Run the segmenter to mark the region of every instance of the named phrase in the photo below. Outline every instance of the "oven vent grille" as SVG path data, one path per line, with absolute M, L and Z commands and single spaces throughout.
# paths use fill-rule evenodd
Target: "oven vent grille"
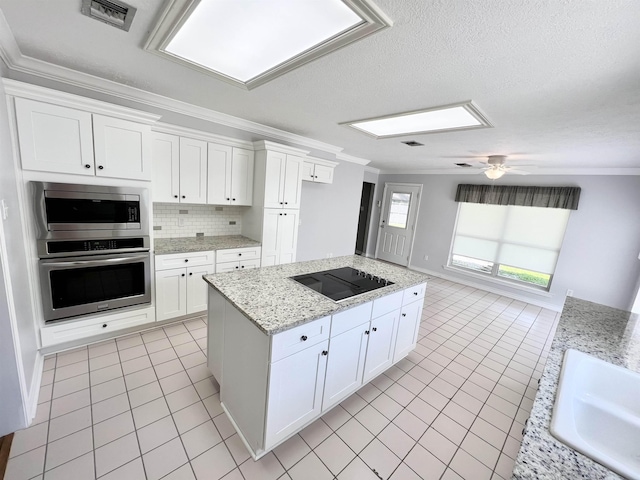
M 92 18 L 128 32 L 137 9 L 124 3 L 107 0 L 83 0 L 81 9 L 81 13 Z

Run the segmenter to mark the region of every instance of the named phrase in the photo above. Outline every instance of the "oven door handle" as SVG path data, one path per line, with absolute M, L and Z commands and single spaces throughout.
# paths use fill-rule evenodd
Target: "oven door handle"
M 52 262 L 43 262 L 43 264 L 49 267 L 60 267 L 83 266 L 102 266 L 110 264 L 119 263 L 130 263 L 137 260 L 144 260 L 148 259 L 148 255 L 137 255 L 135 256 L 130 256 L 119 258 L 115 258 L 96 260 L 84 260 L 74 261 L 58 262 L 60 261 Z

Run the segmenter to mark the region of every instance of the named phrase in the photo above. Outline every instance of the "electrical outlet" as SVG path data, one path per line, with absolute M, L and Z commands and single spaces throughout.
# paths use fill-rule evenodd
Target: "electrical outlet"
M 428 261 L 429 257 L 428 255 L 424 255 L 424 260 L 427 261 Z
M 333 254 L 331 253 L 327 253 L 326 258 L 333 258 Z
M 185 223 L 185 219 L 180 217 L 178 219 L 178 226 L 180 227 L 184 227 Z
M 572 289 L 568 289 L 566 293 L 566 296 L 570 297 L 573 296 L 573 292 L 574 293 Z

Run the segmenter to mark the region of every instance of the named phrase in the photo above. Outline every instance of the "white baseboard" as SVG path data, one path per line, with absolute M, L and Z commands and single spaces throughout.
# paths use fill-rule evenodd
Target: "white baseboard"
M 520 295 L 492 286 L 480 282 L 476 282 L 447 274 L 425 269 L 411 265 L 409 265 L 409 269 L 414 270 L 439 278 L 458 283 L 489 292 L 534 305 L 557 312 L 561 312 L 563 308 L 563 305 L 557 305 L 534 298 L 522 295 Z
M 34 371 L 29 389 L 28 396 L 24 404 L 26 409 L 25 414 L 27 425 L 30 425 L 36 415 L 43 371 L 44 356 L 38 352 L 36 352 L 36 358 L 34 366 Z

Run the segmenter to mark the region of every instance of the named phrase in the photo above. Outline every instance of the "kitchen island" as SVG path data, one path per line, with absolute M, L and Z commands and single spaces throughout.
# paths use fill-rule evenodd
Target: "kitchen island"
M 513 479 L 521 480 L 530 479 L 622 479 L 617 474 L 566 445 L 551 435 L 549 428 L 565 351 L 569 349 L 575 349 L 616 365 L 622 366 L 636 372 L 640 372 L 640 319 L 638 315 L 578 299 L 569 297 L 566 302 L 556 332 L 529 419 L 525 428 L 522 442 L 513 473 Z
M 259 458 L 318 418 L 372 379 L 402 359 L 415 347 L 426 287 L 427 276 L 397 266 L 357 256 L 336 258 L 268 267 L 254 270 L 204 276 L 210 286 L 208 312 L 208 366 L 220 384 L 221 404 L 255 460 Z M 349 266 L 392 283 L 372 291 L 337 302 L 295 281 L 290 277 Z

